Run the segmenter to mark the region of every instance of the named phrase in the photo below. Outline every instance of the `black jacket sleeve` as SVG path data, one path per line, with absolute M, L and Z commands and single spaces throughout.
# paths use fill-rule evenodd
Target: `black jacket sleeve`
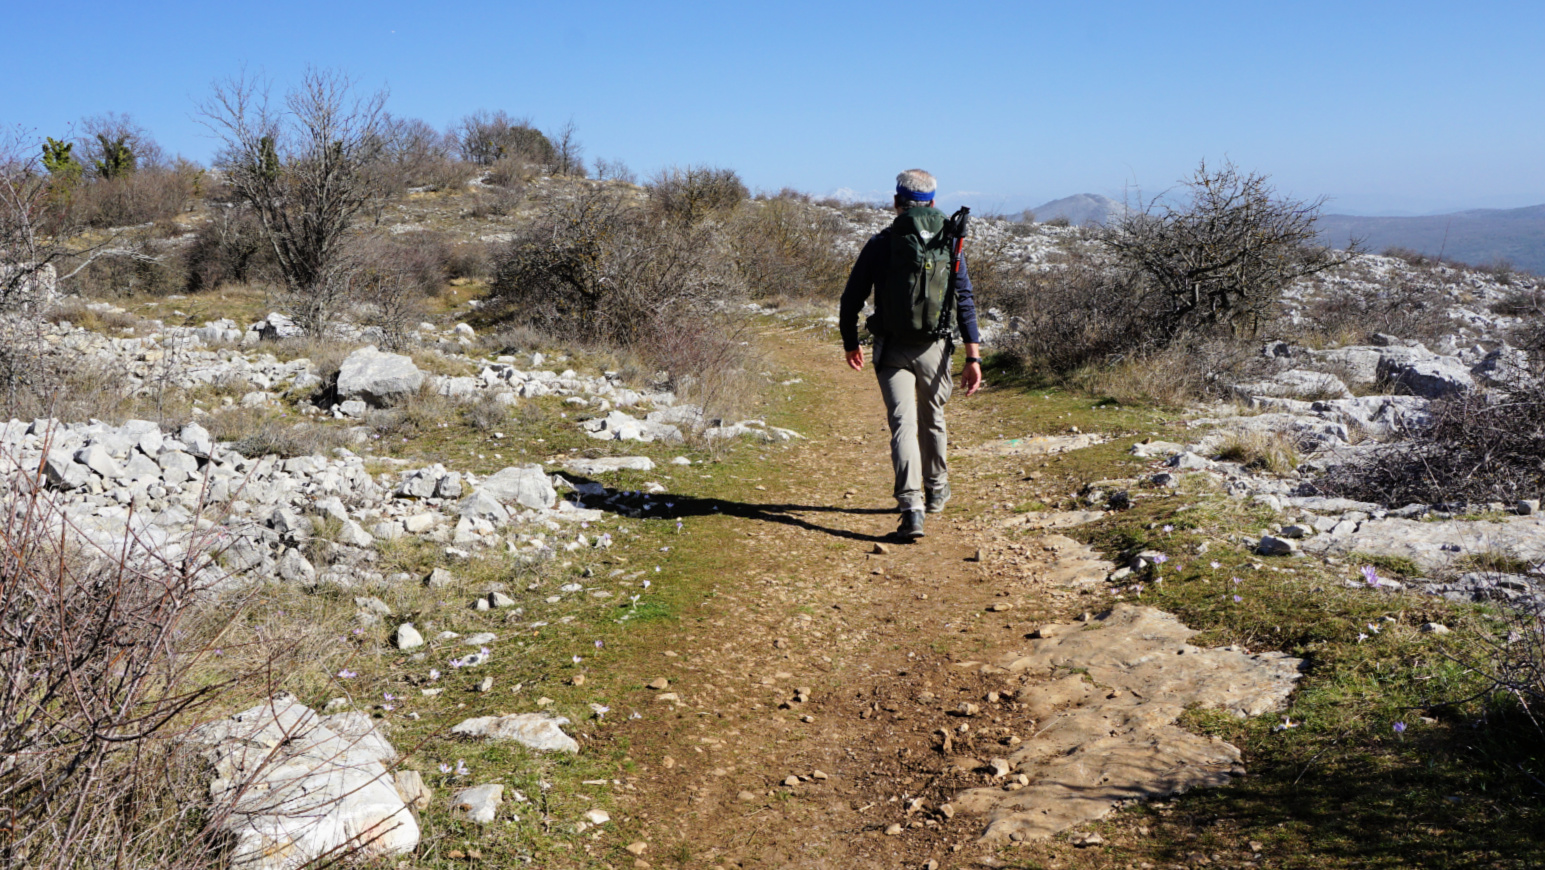
M 841 298 L 839 312 L 839 329 L 845 352 L 859 349 L 858 326 L 858 317 L 876 284 L 883 276 L 887 247 L 884 241 L 886 233 L 882 231 L 872 237 L 862 248 L 853 267 Z
M 980 336 L 972 287 L 968 273 L 965 255 L 961 255 L 954 285 L 958 329 L 964 343 L 980 343 Z

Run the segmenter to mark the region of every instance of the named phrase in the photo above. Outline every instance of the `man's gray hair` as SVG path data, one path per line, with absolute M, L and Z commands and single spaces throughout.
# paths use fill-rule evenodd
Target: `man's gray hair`
M 900 173 L 897 177 L 897 184 L 899 188 L 921 194 L 928 194 L 924 199 L 932 200 L 937 189 L 937 181 L 933 175 L 921 169 L 910 169 Z

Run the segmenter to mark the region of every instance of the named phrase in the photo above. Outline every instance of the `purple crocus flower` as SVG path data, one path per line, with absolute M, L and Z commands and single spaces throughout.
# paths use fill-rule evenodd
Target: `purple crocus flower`
M 1362 568 L 1361 572 L 1368 586 L 1372 588 L 1377 588 L 1380 584 L 1380 580 L 1374 566 L 1369 565 Z

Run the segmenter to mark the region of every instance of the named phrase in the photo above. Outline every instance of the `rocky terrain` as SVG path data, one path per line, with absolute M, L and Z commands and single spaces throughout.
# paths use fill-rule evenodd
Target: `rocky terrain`
M 0 422 L 11 510 L 38 493 L 56 527 L 96 556 L 172 561 L 196 555 L 214 597 L 275 585 L 345 610 L 375 690 L 355 696 L 356 665 L 332 668 L 306 698 L 282 692 L 200 725 L 191 735 L 208 763 L 210 800 L 227 802 L 237 864 L 287 869 L 341 849 L 431 863 L 469 860 L 508 827 L 509 866 L 534 860 L 531 838 L 551 838 L 551 866 L 669 866 L 661 841 L 704 854 L 703 866 L 935 866 L 981 860 L 1036 841 L 1088 851 L 1105 843 L 1091 827 L 1132 804 L 1230 784 L 1252 763 L 1239 742 L 1198 734 L 1190 717 L 1205 709 L 1242 723 L 1282 717 L 1313 651 L 1195 640 L 1199 628 L 1138 598 L 1162 594 L 1170 560 L 1250 578 L 1298 575 L 1374 603 L 1417 595 L 1449 602 L 1544 602 L 1545 528 L 1538 501 L 1388 505 L 1325 496 L 1314 484 L 1321 471 L 1403 438 L 1438 398 L 1517 387 L 1527 360 L 1506 338 L 1520 320 L 1492 309 L 1520 288 L 1483 273 L 1369 256 L 1290 295 L 1287 321 L 1307 317 L 1326 294 L 1378 295 L 1419 278 L 1448 300 L 1437 341 L 1373 331 L 1345 344 L 1264 339 L 1248 374 L 1218 390 L 1230 398 L 1156 423 L 1134 411 L 1051 415 L 1033 394 L 990 393 L 956 433 L 961 496 L 919 549 L 887 545 L 881 418 L 840 413 L 876 399 L 813 361 L 830 342 L 828 313 L 748 308 L 770 355 L 766 414 L 739 420 L 718 419 L 651 382 L 543 352 L 490 353 L 460 309 L 411 331 L 407 353 L 385 352 L 382 334 L 345 327 L 325 338 L 339 348 L 336 370 L 295 352 L 301 331 L 284 315 L 176 326 L 148 318 L 116 335 L 56 321 L 29 334 L 40 352 L 116 371 L 127 396 L 173 390 L 195 397 L 189 421 L 43 419 Z M 493 407 L 502 421 L 441 462 L 408 457 L 380 416 L 426 394 L 452 408 Z M 1094 547 L 1086 538 L 1147 510 L 1155 536 L 1204 503 L 1267 520 L 1175 546 Z M 976 240 L 1028 269 L 1055 270 L 1080 231 L 982 220 Z M 286 427 L 321 427 L 345 446 L 281 455 L 257 440 L 214 438 L 215 419 L 239 409 Z M 569 755 L 596 793 L 554 809 L 546 797 Z M 842 209 L 848 253 L 890 219 L 880 209 Z M 1292 460 L 1264 467 L 1238 448 L 1257 441 L 1286 444 Z M 681 589 L 668 629 L 647 627 L 667 585 Z M 989 345 L 1022 327 L 999 311 L 984 311 Z M 1389 632 L 1423 638 L 1447 627 L 1390 616 Z M 765 813 L 804 842 L 769 837 L 750 817 Z M 404 211 L 399 227 L 433 224 L 437 215 Z M 1266 847 L 1254 842 L 1236 858 L 1251 867 Z M 127 317 L 125 308 L 93 302 L 85 311 Z M 1174 569 L 1169 585 L 1211 582 Z M 1500 553 L 1517 572 L 1481 568 Z M 1378 563 L 1412 566 L 1398 581 Z M 584 663 L 612 654 L 609 674 Z M 443 448 L 416 435 L 413 453 Z M 456 756 L 484 752 L 475 771 Z

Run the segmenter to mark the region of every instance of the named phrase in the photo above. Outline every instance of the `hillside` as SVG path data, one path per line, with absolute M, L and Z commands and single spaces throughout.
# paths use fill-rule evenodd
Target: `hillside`
M 1319 222 L 1320 236 L 1327 243 L 1342 247 L 1349 238 L 1361 238 L 1367 250 L 1378 252 L 1391 247 L 1408 248 L 1429 256 L 1441 255 L 1443 259 L 1481 265 L 1507 260 L 1515 267 L 1537 274 L 1545 274 L 1545 204 L 1515 209 L 1475 209 L 1440 215 L 1413 217 L 1370 217 L 1334 214 L 1322 216 Z
M 1105 196 L 1085 193 L 1073 195 L 1045 203 L 1032 209 L 1037 221 L 1045 223 L 1062 217 L 1075 226 L 1082 226 L 1086 224 L 1103 224 L 1112 217 L 1124 213 L 1127 208 L 1123 204 Z

